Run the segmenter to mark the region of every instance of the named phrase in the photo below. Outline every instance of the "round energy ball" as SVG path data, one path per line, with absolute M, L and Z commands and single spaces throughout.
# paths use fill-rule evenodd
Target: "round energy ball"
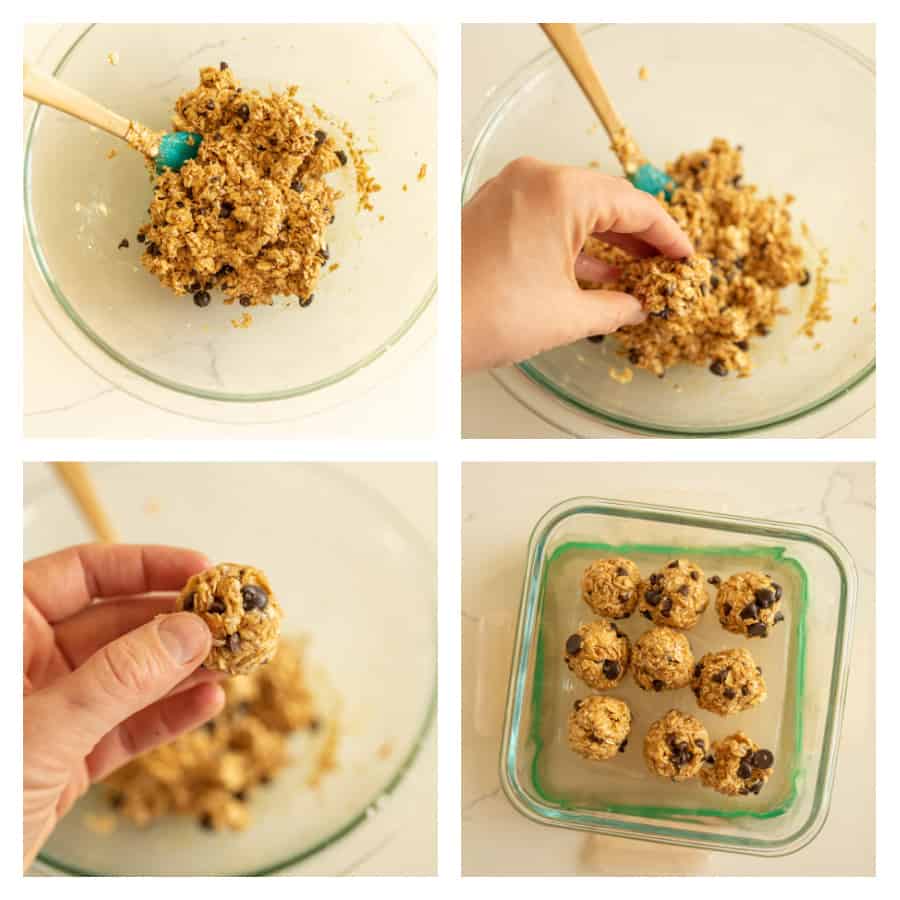
M 757 666 L 749 651 L 739 648 L 705 654 L 695 666 L 691 677 L 691 686 L 700 707 L 723 716 L 730 715 L 756 706 L 766 700 L 767 690 L 761 669 Z
M 692 715 L 673 709 L 650 726 L 644 742 L 644 757 L 650 772 L 675 781 L 684 781 L 694 777 L 700 772 L 710 747 L 709 736 L 701 721 Z
M 628 637 L 610 620 L 601 620 L 583 624 L 566 640 L 564 658 L 569 670 L 588 686 L 597 690 L 606 690 L 618 686 L 624 678 L 629 666 L 631 649 Z
M 582 599 L 597 615 L 614 619 L 628 618 L 634 610 L 638 600 L 638 593 L 641 582 L 641 575 L 636 565 L 630 560 L 623 558 L 612 558 L 593 561 L 583 573 L 581 585 Z
M 687 686 L 690 682 L 694 659 L 688 639 L 684 634 L 671 628 L 658 627 L 645 632 L 635 643 L 632 650 L 632 670 L 635 681 L 643 690 L 652 691 L 674 690 Z
M 716 607 L 720 623 L 727 631 L 751 638 L 766 638 L 773 627 L 785 619 L 781 610 L 782 588 L 767 575 L 756 572 L 745 572 L 732 576 L 718 586 Z
M 611 759 L 625 750 L 631 727 L 632 715 L 629 706 L 622 700 L 606 696 L 594 695 L 581 700 L 576 700 L 568 721 L 568 741 L 572 750 L 588 760 L 598 761 Z
M 639 591 L 638 609 L 641 615 L 656 624 L 682 629 L 690 629 L 696 625 L 709 600 L 702 570 L 690 561 L 678 559 L 670 562 L 662 571 L 652 574 Z

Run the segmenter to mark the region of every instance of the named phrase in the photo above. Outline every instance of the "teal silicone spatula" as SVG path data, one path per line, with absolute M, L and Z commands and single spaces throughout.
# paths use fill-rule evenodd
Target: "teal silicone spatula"
M 192 132 L 155 132 L 136 121 L 127 119 L 109 110 L 97 102 L 53 77 L 31 67 L 26 61 L 23 72 L 23 92 L 26 97 L 79 119 L 125 141 L 133 148 L 143 153 L 154 165 L 158 174 L 167 168 L 178 170 L 186 162 L 196 156 L 203 136 Z
M 568 68 L 603 125 L 628 179 L 639 189 L 655 195 L 662 192 L 669 198 L 674 185 L 667 174 L 647 161 L 614 109 L 598 74 L 574 25 L 567 23 L 541 23 L 540 26 Z

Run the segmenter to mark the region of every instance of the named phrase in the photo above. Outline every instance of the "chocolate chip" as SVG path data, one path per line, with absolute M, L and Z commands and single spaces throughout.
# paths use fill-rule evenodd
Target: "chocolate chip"
M 199 818 L 199 823 L 204 829 L 209 830 L 214 830 L 213 818 L 210 813 L 205 813 Z
M 220 600 L 214 600 L 209 606 L 207 611 L 212 614 L 222 614 L 226 611 L 226 607 L 224 602 Z
M 723 613 L 726 617 L 730 615 L 732 611 L 733 607 L 729 604 L 725 603 L 723 606 Z
M 759 794 L 765 783 L 761 780 L 757 780 L 748 785 L 749 792 L 755 795 Z
M 709 764 L 711 764 L 710 765 L 715 763 L 715 758 L 711 753 L 704 758 L 704 763 Z
M 766 749 L 760 749 L 753 754 L 752 763 L 756 768 L 763 769 L 767 769 L 772 767 L 774 763 L 774 754 L 770 751 Z
M 591 335 L 586 339 L 590 342 L 599 344 L 603 342 L 605 335 L 600 334 L 598 335 Z
M 304 186 L 303 182 L 299 179 L 295 179 L 290 185 L 291 189 L 298 193 L 302 193 L 304 190 Z
M 573 707 L 575 711 L 579 710 L 582 704 L 582 700 L 578 699 L 577 698 L 574 702 Z
M 241 593 L 243 604 L 243 609 L 248 612 L 255 609 L 262 610 L 267 606 L 268 600 L 268 595 L 264 589 L 257 585 L 246 585 L 241 588 Z
M 742 761 L 739 765 L 737 771 L 737 776 L 743 779 L 749 778 L 752 774 L 752 766 L 746 761 Z
M 664 688 L 664 684 L 661 680 L 657 679 L 653 679 L 652 683 L 652 687 L 654 691 L 659 692 Z
M 628 739 L 627 738 L 622 741 L 623 742 L 619 745 L 618 752 L 622 753 L 625 752 L 628 743 Z
M 776 598 L 774 591 L 766 588 L 756 590 L 755 595 L 757 605 L 762 609 L 767 609 L 774 603 Z
M 240 802 L 245 802 L 247 798 L 246 792 L 243 790 L 239 790 L 234 792 L 232 796 L 236 800 Z
M 237 110 L 237 115 L 245 122 L 249 120 L 250 116 L 250 109 L 248 104 L 244 103 L 239 106 Z
M 127 238 L 123 238 L 119 243 L 117 249 L 126 249 L 130 246 L 129 242 Z
M 213 100 L 208 100 L 205 105 L 207 110 L 214 110 L 215 108 L 215 104 Z
M 718 672 L 711 676 L 711 680 L 715 683 L 720 684 L 724 683 L 728 673 L 730 667 L 726 667 Z
M 691 579 L 695 581 L 699 581 L 700 577 L 700 573 L 696 570 L 691 570 L 690 575 Z
M 683 596 L 687 596 L 689 594 L 690 590 L 689 586 L 685 584 L 678 588 L 678 593 Z
M 696 738 L 695 741 L 696 746 L 700 748 L 701 749 L 705 749 L 705 741 L 701 738 Z
M 242 307 L 249 307 L 252 303 L 252 298 L 248 295 L 241 295 L 239 298 L 239 302 Z
M 320 719 L 314 717 L 309 720 L 308 726 L 309 730 L 313 732 L 317 732 L 321 727 L 321 723 Z
M 195 601 L 193 592 L 185 597 L 183 601 L 182 608 L 185 611 L 193 611 Z
M 647 604 L 651 606 L 658 606 L 662 596 L 661 592 L 653 590 L 645 592 L 644 599 Z
M 778 611 L 775 615 L 773 620 L 773 624 L 778 624 L 784 620 L 784 616 L 782 612 Z
M 699 662 L 695 664 L 693 671 L 693 678 L 699 678 L 702 672 L 703 668 L 703 664 Z
M 337 150 L 336 155 L 339 161 L 342 166 L 346 165 L 348 158 L 346 153 L 342 150 Z
M 323 266 L 330 258 L 330 252 L 327 246 L 320 248 L 318 254 L 322 261 Z
M 311 294 L 308 298 L 299 298 L 299 307 L 308 307 L 312 303 L 314 299 L 314 295 Z
M 226 200 L 221 203 L 219 215 L 221 219 L 226 219 L 230 217 L 234 209 L 234 204 Z
M 748 687 L 745 683 L 741 688 L 741 692 L 743 696 L 748 696 L 750 692 Z
M 756 325 L 756 332 L 761 336 L 765 337 L 770 333 L 770 329 L 762 324 Z
M 641 359 L 641 353 L 636 349 L 631 349 L 628 354 L 629 362 L 634 365 L 639 364 Z
M 735 699 L 737 693 L 731 688 L 726 688 L 723 693 L 725 698 L 729 700 Z
M 670 282 L 666 284 L 663 290 L 663 294 L 668 297 L 672 297 L 675 293 L 676 289 L 674 284 Z
M 740 350 L 745 351 L 749 350 L 749 342 L 746 340 L 740 340 L 734 343 Z
M 578 634 L 571 634 L 566 641 L 565 648 L 567 652 L 572 655 L 577 654 L 581 649 L 583 645 L 583 638 Z
M 665 617 L 670 617 L 673 604 L 671 598 L 666 597 L 662 602 L 660 606 L 660 610 L 661 614 Z
M 671 569 L 678 568 L 679 564 L 679 560 L 672 560 L 667 566 L 667 568 Z
M 140 243 L 144 243 L 146 239 L 146 235 L 142 233 L 138 233 L 136 237 L 137 241 Z
M 713 274 L 710 279 L 710 284 L 713 290 L 717 289 L 720 283 L 719 277 Z
M 619 677 L 621 670 L 620 664 L 616 661 L 607 659 L 603 662 L 602 670 L 605 677 L 610 680 L 614 680 Z
M 314 133 L 316 147 L 320 145 L 326 140 L 327 134 L 322 130 L 316 130 Z
M 151 241 L 146 244 L 146 251 L 150 256 L 157 257 L 161 255 L 161 252 L 157 244 Z
M 641 610 L 641 615 L 645 618 L 652 621 L 652 615 L 649 610 Z
M 661 581 L 662 576 L 658 573 L 652 573 L 649 579 L 650 583 L 656 585 Z
M 631 592 L 620 593 L 618 598 L 620 603 L 624 604 L 629 602 L 633 596 Z
M 229 67 L 227 62 L 223 61 L 222 60 L 219 64 L 220 71 L 223 71 L 228 69 Z
M 239 651 L 241 644 L 240 636 L 236 633 L 233 633 L 226 636 L 225 643 L 228 650 L 233 653 Z
M 758 674 L 762 674 L 762 669 L 760 666 L 756 666 L 756 670 Z
M 756 619 L 758 616 L 758 610 L 756 604 L 751 602 L 744 607 L 739 614 L 740 619 Z
M 709 370 L 714 374 L 721 377 L 727 376 L 728 370 L 725 364 L 720 360 L 716 360 L 710 365 Z
M 194 304 L 198 307 L 205 307 L 209 305 L 211 301 L 211 297 L 209 292 L 204 290 L 194 292 L 193 299 Z
M 718 575 L 714 575 L 707 579 L 709 584 L 716 586 L 721 585 L 721 579 Z
M 808 269 L 804 269 L 800 281 L 798 282 L 799 286 L 805 286 L 809 284 L 811 279 L 810 273 Z
M 118 809 L 122 807 L 124 803 L 124 796 L 120 793 L 115 793 L 109 796 L 109 802 L 110 806 L 114 809 Z
M 734 176 L 731 181 L 731 184 L 736 187 L 741 183 L 742 177 L 739 173 L 739 175 Z
M 783 592 L 782 588 L 779 584 L 772 582 L 771 586 L 774 591 L 774 596 L 776 601 L 780 600 L 782 596 Z
M 767 636 L 768 628 L 763 622 L 755 622 L 748 626 L 747 631 L 748 635 L 752 636 L 765 637 Z
M 628 575 L 628 571 L 626 568 L 619 566 L 616 571 L 616 575 L 619 577 L 624 577 Z

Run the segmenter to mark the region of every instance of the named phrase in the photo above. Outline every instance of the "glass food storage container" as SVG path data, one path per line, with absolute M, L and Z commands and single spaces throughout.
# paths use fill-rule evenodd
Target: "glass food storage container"
M 770 856 L 788 855 L 809 843 L 818 834 L 828 814 L 849 670 L 851 633 L 857 594 L 857 575 L 848 551 L 833 535 L 819 528 L 667 507 L 579 497 L 553 507 L 538 521 L 531 538 L 508 691 L 501 756 L 501 782 L 508 798 L 523 815 L 540 823 L 684 846 Z M 566 737 L 567 718 L 575 700 L 592 692 L 568 671 L 563 656 L 564 641 L 581 623 L 596 617 L 580 598 L 580 575 L 591 560 L 614 556 L 632 558 L 645 577 L 676 557 L 689 558 L 701 567 L 707 577 L 761 569 L 783 586 L 782 608 L 786 621 L 763 640 L 728 633 L 719 624 L 710 587 L 710 603 L 697 626 L 687 632 L 696 659 L 710 651 L 745 646 L 765 673 L 769 697 L 759 706 L 725 718 L 699 709 L 689 688 L 658 693 L 642 692 L 629 674 L 618 688 L 604 693 L 626 700 L 633 711 L 632 731 L 626 752 L 607 762 L 589 762 L 570 751 Z M 758 796 L 725 797 L 703 786 L 699 779 L 678 783 L 650 774 L 641 755 L 647 727 L 673 707 L 701 718 L 714 742 L 740 729 L 776 755 L 773 775 Z M 616 623 L 633 641 L 651 625 L 636 614 Z

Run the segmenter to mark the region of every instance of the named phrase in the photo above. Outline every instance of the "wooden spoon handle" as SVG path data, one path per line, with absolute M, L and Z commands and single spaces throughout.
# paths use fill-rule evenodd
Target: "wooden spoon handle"
M 113 543 L 118 541 L 118 537 L 105 511 L 101 505 L 92 480 L 84 464 L 76 462 L 56 462 L 52 464 L 99 541 Z
M 131 124 L 129 120 L 109 110 L 94 100 L 47 74 L 31 67 L 26 61 L 23 68 L 23 92 L 26 97 L 56 109 L 90 124 L 119 138 L 125 139 Z
M 611 140 L 615 140 L 615 136 L 624 130 L 624 124 L 614 109 L 598 74 L 586 50 L 575 25 L 568 23 L 541 23 L 540 26 L 565 63 L 599 118 Z

